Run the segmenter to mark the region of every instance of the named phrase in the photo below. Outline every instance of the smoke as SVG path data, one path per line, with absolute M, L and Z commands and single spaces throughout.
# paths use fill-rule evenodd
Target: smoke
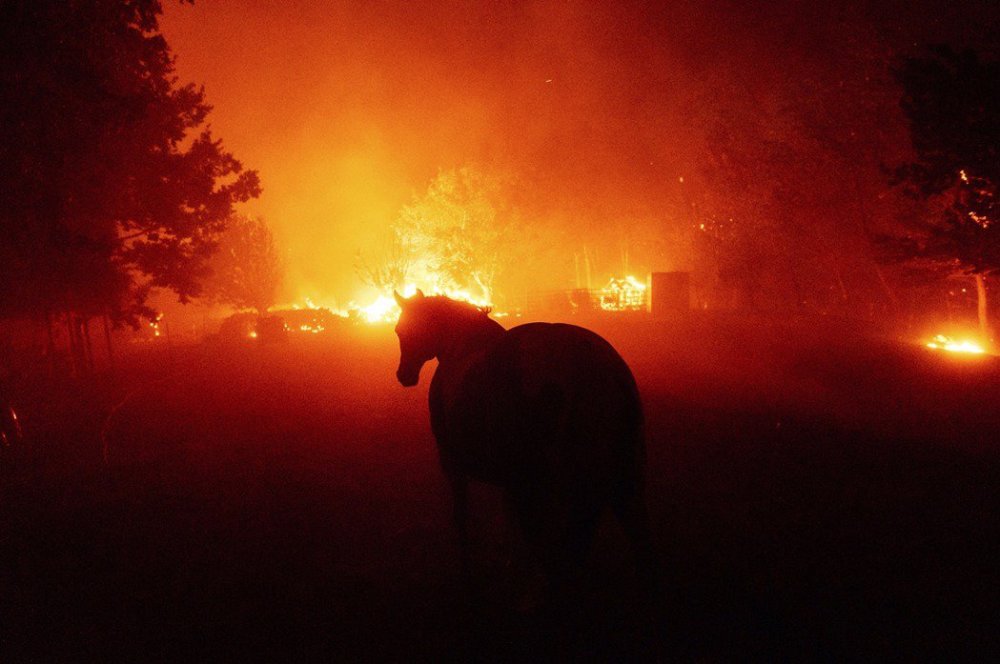
M 738 2 L 607 3 L 579 0 L 564 2 L 326 2 L 250 0 L 238 3 L 200 2 L 193 6 L 168 4 L 161 28 L 176 53 L 179 78 L 204 83 L 215 109 L 210 119 L 217 134 L 246 165 L 260 170 L 265 192 L 249 211 L 264 215 L 287 251 L 294 297 L 306 294 L 350 298 L 360 285 L 351 265 L 355 252 L 377 242 L 402 207 L 423 192 L 437 173 L 472 163 L 519 175 L 525 186 L 526 213 L 540 239 L 558 246 L 548 266 L 529 280 L 539 285 L 564 285 L 573 279 L 573 253 L 587 248 L 608 256 L 607 271 L 617 264 L 622 236 L 637 238 L 630 260 L 638 269 L 684 268 L 683 244 L 669 240 L 692 222 L 691 205 L 707 161 L 705 137 L 720 105 L 739 117 L 764 99 L 777 107 L 797 103 L 790 82 L 855 72 L 846 62 L 858 52 L 843 35 L 861 35 L 867 48 L 892 47 L 909 39 L 965 33 L 978 14 L 947 10 L 918 22 L 924 3 L 772 3 L 749 8 Z

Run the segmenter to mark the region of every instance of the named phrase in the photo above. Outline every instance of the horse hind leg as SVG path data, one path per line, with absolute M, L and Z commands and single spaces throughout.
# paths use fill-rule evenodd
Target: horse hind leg
M 452 500 L 452 512 L 453 522 L 458 538 L 462 579 L 468 589 L 473 587 L 472 553 L 471 540 L 469 530 L 469 482 L 467 476 L 452 462 L 442 455 L 441 466 L 450 489 Z
M 551 592 L 558 594 L 570 588 L 580 576 L 592 547 L 601 510 L 592 500 L 572 501 L 566 497 L 547 495 L 537 502 L 519 504 L 515 501 L 513 510 L 520 526 L 521 533 Z
M 625 533 L 631 547 L 639 580 L 645 588 L 658 592 L 660 588 L 660 570 L 654 548 L 644 493 L 641 485 L 636 483 L 617 492 L 612 501 L 611 508 Z

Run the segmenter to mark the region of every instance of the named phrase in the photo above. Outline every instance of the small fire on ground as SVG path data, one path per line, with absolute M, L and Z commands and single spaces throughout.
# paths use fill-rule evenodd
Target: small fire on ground
M 348 306 L 347 312 L 340 313 L 347 316 L 357 315 L 365 322 L 371 324 L 386 323 L 395 323 L 399 316 L 400 310 L 393 294 L 380 294 L 375 301 L 363 307 L 352 303 Z M 434 286 L 420 289 L 428 295 L 443 295 L 455 300 L 465 301 L 477 306 L 484 307 L 493 306 L 488 297 L 478 297 L 465 290 L 457 290 Z M 404 286 L 401 292 L 402 297 L 410 297 L 416 294 L 419 287 L 412 283 Z
M 981 345 L 973 341 L 967 340 L 957 340 L 945 335 L 939 334 L 926 344 L 926 347 L 935 350 L 940 350 L 957 353 L 976 354 L 983 354 L 987 351 Z
M 399 317 L 400 309 L 392 293 L 381 293 L 370 304 L 362 305 L 352 301 L 346 307 L 320 306 L 308 297 L 304 299 L 305 307 L 296 304 L 290 307 L 295 310 L 325 310 L 338 317 L 370 324 L 394 324 Z M 410 282 L 401 289 L 401 296 L 411 297 L 420 289 L 428 295 L 443 295 L 455 300 L 465 301 L 480 307 L 493 306 L 489 297 L 477 296 L 467 291 L 431 286 L 419 286 Z M 316 326 L 301 326 L 300 331 L 318 332 L 324 328 Z
M 284 332 L 320 333 L 337 320 L 374 325 L 394 324 L 400 315 L 400 309 L 392 293 L 380 293 L 365 305 L 352 301 L 345 306 L 327 305 L 306 297 L 300 303 L 272 309 L 271 313 L 284 319 Z M 606 312 L 642 311 L 647 307 L 648 285 L 633 276 L 629 275 L 622 278 L 612 278 L 604 288 L 589 292 L 593 302 Z M 489 293 L 476 294 L 467 290 L 444 287 L 435 279 L 427 283 L 409 283 L 399 290 L 403 297 L 412 297 L 419 289 L 428 296 L 443 295 L 454 300 L 464 301 L 479 307 L 493 307 L 492 298 Z M 260 332 L 252 327 L 245 333 L 251 338 L 257 339 Z M 495 311 L 491 315 L 500 318 L 508 316 L 511 312 Z

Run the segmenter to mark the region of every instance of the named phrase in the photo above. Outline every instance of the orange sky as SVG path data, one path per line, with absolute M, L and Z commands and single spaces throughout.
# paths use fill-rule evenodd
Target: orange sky
M 553 240 L 554 253 L 545 270 L 531 276 L 532 283 L 548 287 L 572 285 L 573 255 L 585 243 L 611 254 L 618 231 L 651 241 L 634 249 L 645 269 L 685 269 L 668 237 L 691 220 L 688 204 L 699 185 L 698 170 L 707 162 L 702 132 L 719 102 L 735 113 L 764 101 L 777 107 L 801 101 L 782 97 L 785 83 L 835 71 L 850 46 L 831 39 L 844 17 L 878 26 L 891 42 L 907 45 L 943 34 L 944 16 L 969 23 L 968 12 L 939 10 L 930 18 L 910 1 L 808 3 L 787 0 L 751 7 L 734 0 L 606 3 L 597 0 L 507 1 L 435 1 L 198 0 L 194 6 L 166 1 L 161 28 L 176 55 L 179 80 L 203 83 L 214 110 L 209 119 L 215 133 L 244 164 L 260 171 L 265 193 L 247 209 L 266 216 L 289 255 L 289 298 L 351 299 L 362 287 L 352 268 L 355 252 L 372 246 L 402 205 L 424 189 L 438 171 L 472 163 L 517 174 L 531 190 L 531 223 L 542 233 L 558 231 L 572 240 Z
M 553 214 L 586 225 L 607 218 L 602 207 L 611 190 L 624 218 L 648 213 L 636 192 L 654 180 L 676 182 L 677 168 L 662 159 L 663 124 L 671 111 L 662 92 L 672 81 L 661 66 L 669 51 L 632 33 L 631 16 L 605 14 L 584 3 L 351 3 L 252 0 L 237 3 L 201 0 L 195 6 L 166 3 L 161 28 L 176 54 L 179 79 L 204 83 L 213 110 L 209 122 L 227 147 L 248 166 L 260 170 L 265 194 L 247 209 L 266 216 L 289 253 L 294 295 L 350 297 L 359 285 L 351 266 L 355 251 L 370 245 L 399 209 L 439 171 L 472 162 L 500 168 L 512 167 L 551 197 Z M 564 280 L 572 263 L 571 252 L 560 269 Z M 584 220 L 572 207 L 594 210 Z M 638 53 L 643 61 L 627 62 Z M 645 122 L 632 122 L 637 112 Z

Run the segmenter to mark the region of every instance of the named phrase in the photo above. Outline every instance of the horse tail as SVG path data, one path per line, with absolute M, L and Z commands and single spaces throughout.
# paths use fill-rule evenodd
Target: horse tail
M 627 396 L 627 421 L 623 431 L 622 450 L 624 454 L 623 467 L 611 497 L 611 509 L 630 542 L 637 570 L 647 589 L 655 594 L 659 592 L 660 576 L 651 533 L 645 493 L 646 434 L 644 413 L 637 386 L 631 371 L 625 369 L 621 381 L 621 388 Z

